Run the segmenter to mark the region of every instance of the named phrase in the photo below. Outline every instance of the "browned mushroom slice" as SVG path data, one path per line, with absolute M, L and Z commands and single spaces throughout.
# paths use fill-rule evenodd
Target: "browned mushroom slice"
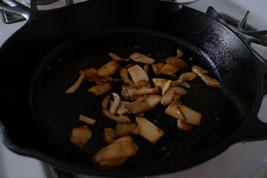
M 128 158 L 135 155 L 138 148 L 137 149 L 136 145 L 131 138 L 132 137 L 126 136 L 124 137 L 122 137 L 116 140 L 112 143 L 98 151 L 94 156 L 92 159 L 92 161 L 96 164 L 100 162 L 107 161 L 117 160 L 119 159 Z
M 123 136 L 131 134 L 139 135 L 140 134 L 140 130 L 138 126 L 134 123 L 118 123 L 116 127 L 116 132 L 118 135 L 119 136 Z
M 108 80 L 99 76 L 96 75 L 97 69 L 93 68 L 88 68 L 90 69 L 86 69 L 82 71 L 80 71 L 80 73 L 84 73 L 85 75 L 85 80 L 89 81 L 90 82 L 95 82 L 97 84 L 102 84 L 107 82 Z
M 99 163 L 100 167 L 113 167 L 118 166 L 124 163 L 128 158 L 120 158 L 122 159 L 117 159 L 105 161 L 102 161 Z
M 196 65 L 195 64 L 192 68 L 192 72 L 193 72 L 200 77 L 205 84 L 209 86 L 216 87 L 220 87 L 220 83 L 217 80 L 210 77 L 205 74 L 206 72 L 207 74 L 207 71 Z
M 121 102 L 121 99 L 119 95 L 118 94 L 113 92 L 114 93 L 111 93 L 112 96 L 114 100 L 110 105 L 110 109 L 109 112 L 114 115 L 117 111 L 120 106 Z
M 160 102 L 161 98 L 161 96 L 153 94 L 151 95 L 140 98 L 137 100 L 126 105 L 126 107 L 130 112 L 135 114 L 137 115 L 141 113 L 143 113 L 152 109 Z
M 126 68 L 120 68 L 120 73 L 121 77 L 125 84 L 129 85 L 133 85 L 134 83 L 130 80 L 128 76 L 128 72 Z
M 178 128 L 184 131 L 189 131 L 193 129 L 193 126 L 192 125 L 185 122 L 179 119 L 178 118 L 177 124 Z
M 104 116 L 105 116 L 109 119 L 120 123 L 120 122 L 124 123 L 131 122 L 130 118 L 127 116 L 121 115 L 117 116 L 112 114 L 107 110 L 102 110 Z
M 81 73 L 78 79 L 70 88 L 65 91 L 65 94 L 71 94 L 76 92 L 85 78 L 85 76 L 83 72 L 82 75 Z
M 112 114 L 108 111 L 108 104 L 110 99 L 110 95 L 107 95 L 103 100 L 101 104 L 102 106 L 102 111 L 103 115 L 109 119 L 113 120 L 117 122 L 131 122 L 130 118 L 126 116 L 122 115 L 117 116 Z
M 171 75 L 171 76 L 180 70 L 180 69 L 176 67 L 173 65 L 169 64 L 165 64 L 163 68 L 161 69 L 160 73 L 163 74 L 167 75 Z
M 164 95 L 173 85 L 172 81 L 170 80 L 168 80 L 164 85 L 162 88 L 162 95 Z
M 169 105 L 167 109 L 166 108 L 165 113 L 173 117 L 181 120 L 189 124 L 196 125 L 200 125 L 201 120 L 202 116 L 202 114 L 197 112 L 190 108 L 184 105 L 180 104 L 178 105 Z
M 158 87 L 152 88 L 143 87 L 143 88 L 136 89 L 133 94 L 132 96 L 141 96 L 147 94 L 155 94 L 159 93 L 159 88 Z
M 131 59 L 136 62 L 138 62 L 148 64 L 153 64 L 155 60 L 154 59 L 149 57 L 145 55 L 140 53 L 135 52 L 133 53 L 128 57 Z
M 128 89 L 129 86 L 125 85 L 122 85 L 121 95 L 126 99 L 130 99 L 130 95 Z
M 142 80 L 148 81 L 149 79 L 147 74 L 139 65 L 135 65 L 133 66 L 128 68 L 128 71 L 131 77 L 134 82 L 135 83 L 136 83 Z
M 164 135 L 164 132 L 153 123 L 148 120 L 147 119 L 143 117 L 138 117 L 137 115 L 136 120 L 140 129 L 140 135 L 149 141 L 154 144 Z
M 135 83 L 132 85 L 131 86 L 137 89 L 145 87 L 150 88 L 151 88 L 151 85 L 149 79 L 148 81 L 144 80 L 142 80 L 138 81 L 137 83 Z
M 114 142 L 115 140 L 118 136 L 115 131 L 114 129 L 110 128 L 105 128 L 104 131 L 104 138 L 105 142 L 109 144 Z
M 96 95 L 97 96 L 102 95 L 107 92 L 111 90 L 112 88 L 112 87 L 110 83 L 106 83 L 104 84 L 99 84 L 92 87 L 88 89 L 88 91 Z
M 161 69 L 166 65 L 163 63 L 158 63 L 156 64 L 152 64 L 152 68 L 155 74 L 157 75 L 161 74 Z
M 119 109 L 118 107 L 117 114 L 121 115 L 126 114 L 130 114 L 130 110 L 129 112 L 128 110 L 125 106 L 131 102 L 123 101 L 121 101 L 121 103 Z
M 113 78 L 109 76 L 109 77 L 104 78 L 109 82 L 119 82 L 124 81 L 122 79 L 118 78 Z
M 73 128 L 72 130 L 70 138 L 70 141 L 74 144 L 81 149 L 82 149 L 90 138 L 91 138 L 92 134 L 92 133 L 87 126 L 81 126 L 83 127 Z
M 182 74 L 181 75 L 178 80 L 178 84 L 181 84 L 185 82 L 194 80 L 196 78 L 196 74 L 192 72 L 186 72 Z
M 183 121 L 185 121 L 185 118 L 183 114 L 180 109 L 178 104 L 173 104 L 169 105 L 165 111 L 166 114 L 172 117 L 179 119 Z
M 182 50 L 178 49 L 177 50 L 177 57 L 179 58 L 183 56 L 184 54 Z
M 93 119 L 89 117 L 82 115 L 79 116 L 79 121 L 83 122 L 87 124 L 94 125 L 96 121 L 96 120 Z
M 104 65 L 99 69 L 97 70 L 96 74 L 101 77 L 107 77 L 115 73 L 119 66 L 119 64 L 115 61 L 111 61 L 109 62 Z
M 128 61 L 130 60 L 126 58 L 122 58 L 117 55 L 114 53 L 108 53 L 109 57 L 111 57 L 113 60 L 118 61 Z
M 190 88 L 191 87 L 189 83 L 185 82 L 184 82 L 179 85 L 183 86 L 187 88 Z
M 170 89 L 162 96 L 161 100 L 161 104 L 164 105 L 168 105 L 174 101 L 174 103 L 179 102 L 180 94 L 179 96 L 175 90 L 175 88 L 176 88 L 178 87 L 174 87 Z
M 144 66 L 144 70 L 147 74 L 149 69 L 149 64 L 145 64 Z
M 166 63 L 174 66 L 178 69 L 178 71 L 185 69 L 187 66 L 188 68 L 188 65 L 184 60 L 180 59 L 176 56 L 170 56 L 172 57 L 168 57 L 166 60 Z
M 162 89 L 165 83 L 169 81 L 167 79 L 159 78 L 153 78 L 152 80 L 155 87 L 160 87 L 158 88 Z

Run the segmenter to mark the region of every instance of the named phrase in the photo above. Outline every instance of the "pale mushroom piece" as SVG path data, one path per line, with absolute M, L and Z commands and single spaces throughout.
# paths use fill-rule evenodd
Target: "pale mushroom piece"
M 180 97 L 182 95 L 179 95 L 175 89 L 177 87 L 174 87 L 170 89 L 162 96 L 161 100 L 161 104 L 164 105 L 168 105 L 173 102 L 174 103 L 176 103 L 180 101 Z
M 185 82 L 194 80 L 195 79 L 197 75 L 195 73 L 191 72 L 186 72 L 182 74 L 181 74 L 178 80 L 178 84 L 181 84 Z
M 133 96 L 141 96 L 147 94 L 158 94 L 159 92 L 159 88 L 158 87 L 152 88 L 143 87 L 143 88 L 136 89 L 133 94 Z
M 96 122 L 96 120 L 86 116 L 82 115 L 79 116 L 79 121 L 83 122 L 87 124 L 94 125 Z
M 207 71 L 196 65 L 195 64 L 192 68 L 192 72 L 193 72 L 198 76 L 199 76 L 204 83 L 209 86 L 216 87 L 220 87 L 220 82 L 219 84 L 218 80 L 212 78 L 206 75 L 205 73 L 207 73 Z
M 154 59 L 147 56 L 143 54 L 135 52 L 134 52 L 128 57 L 131 59 L 136 62 L 138 62 L 148 64 L 152 64 L 156 61 Z
M 161 74 L 170 75 L 170 76 L 174 74 L 180 70 L 180 69 L 175 66 L 174 66 L 170 64 L 165 64 L 163 68 L 162 68 L 160 72 Z
M 119 82 L 124 81 L 122 79 L 118 78 L 113 78 L 109 76 L 103 79 L 106 79 L 106 81 L 111 82 Z
M 114 142 L 115 140 L 118 136 L 115 131 L 114 129 L 110 128 L 105 128 L 104 131 L 104 138 L 105 142 L 109 144 Z
M 179 58 L 183 56 L 184 54 L 182 50 L 178 49 L 177 50 L 177 57 Z
M 73 128 L 72 130 L 70 138 L 70 141 L 74 144 L 81 149 L 83 149 L 88 140 L 91 138 L 92 134 L 92 133 L 87 126 L 81 126 L 83 127 Z
M 148 75 L 149 65 L 150 64 L 145 64 L 144 66 L 144 70 Z
M 130 86 L 133 87 L 137 89 L 145 87 L 150 88 L 151 88 L 151 85 L 149 80 L 145 81 L 147 80 L 142 80 L 138 81 L 138 82 L 133 84 L 133 85 Z
M 162 88 L 162 95 L 164 95 L 172 86 L 173 88 L 173 84 L 171 80 L 168 80 L 164 85 Z
M 138 117 L 137 115 L 136 120 L 140 129 L 140 135 L 146 139 L 147 140 L 154 144 L 164 135 L 164 131 L 163 131 L 159 128 L 156 125 L 145 118 L 143 117 Z
M 104 65 L 99 69 L 97 70 L 96 75 L 100 76 L 101 77 L 107 77 L 115 73 L 118 68 L 119 68 L 119 64 L 115 61 L 113 60 L 109 62 Z
M 161 74 L 161 69 L 166 65 L 163 63 L 158 63 L 156 64 L 152 64 L 152 68 L 155 74 L 157 75 Z
M 178 128 L 184 131 L 189 131 L 193 129 L 193 126 L 192 125 L 185 122 L 179 119 L 178 118 L 177 124 Z
M 65 91 L 65 94 L 71 94 L 76 92 L 82 83 L 85 78 L 85 74 L 83 73 L 81 74 L 80 75 L 78 79 L 70 88 Z
M 189 83 L 188 82 L 184 82 L 179 85 L 183 86 L 187 88 L 190 88 L 191 87 Z
M 130 114 L 130 112 L 125 106 L 131 102 L 123 101 L 121 101 L 120 106 L 117 111 L 117 114 L 121 115 L 126 114 Z
M 179 71 L 184 69 L 188 67 L 188 65 L 185 61 L 181 59 L 176 56 L 170 56 L 172 57 L 168 57 L 166 60 L 166 63 L 176 67 L 178 70 Z
M 112 143 L 105 147 L 100 150 L 93 156 L 92 161 L 96 164 L 100 162 L 107 161 L 116 160 L 126 158 L 128 158 L 135 155 L 137 150 L 138 150 L 135 143 L 133 141 L 130 136 L 124 136 L 126 137 L 122 137 L 116 140 Z
M 134 83 L 129 79 L 128 72 L 126 68 L 120 68 L 120 75 L 125 84 L 129 85 L 133 85 Z
M 189 124 L 196 125 L 200 125 L 201 120 L 202 118 L 202 114 L 184 105 L 179 105 L 179 107 L 181 111 L 185 118 L 184 122 L 188 123 Z
M 162 89 L 165 83 L 169 81 L 168 80 L 163 78 L 153 78 L 152 80 L 155 87 L 160 87 L 158 88 Z
M 113 92 L 114 93 L 111 93 L 112 96 L 114 100 L 113 101 L 110 105 L 110 107 L 109 111 L 111 114 L 115 114 L 120 106 L 121 102 L 121 99 L 119 95 L 118 94 Z
M 180 109 L 178 104 L 173 104 L 169 105 L 165 110 L 165 113 L 168 115 L 177 119 L 179 119 L 183 121 L 187 120 L 186 119 Z
M 116 159 L 112 160 L 104 161 L 99 162 L 100 167 L 113 167 L 118 166 L 124 163 L 128 158 L 119 158 L 121 159 Z
M 116 132 L 118 136 L 125 136 L 130 134 L 139 135 L 140 133 L 140 128 L 134 123 L 118 123 L 116 127 Z
M 132 113 L 136 115 L 143 113 L 152 109 L 159 103 L 160 103 L 161 97 L 161 96 L 153 94 L 148 96 L 147 96 L 137 99 L 137 100 L 126 105 L 126 108 Z
M 143 68 L 138 65 L 135 65 L 130 67 L 129 66 L 128 71 L 131 77 L 134 82 L 135 83 L 136 83 L 142 80 L 148 81 L 149 79 L 147 74 L 143 69 Z
M 112 87 L 110 83 L 106 83 L 102 84 L 99 84 L 92 87 L 88 89 L 88 91 L 96 95 L 97 96 L 102 95 L 106 93 L 112 89 Z

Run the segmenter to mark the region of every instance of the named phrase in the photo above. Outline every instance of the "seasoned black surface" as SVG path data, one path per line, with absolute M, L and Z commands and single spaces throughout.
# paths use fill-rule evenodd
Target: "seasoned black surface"
M 246 47 L 235 34 L 221 24 L 199 12 L 173 3 L 143 0 L 127 1 L 120 0 L 112 1 L 98 0 L 67 7 L 44 16 L 26 25 L 8 40 L 0 50 L 0 68 L 2 117 L 5 141 L 9 148 L 19 153 L 36 157 L 58 167 L 73 171 L 96 175 L 115 176 L 139 176 L 161 174 L 180 170 L 191 167 L 204 161 L 223 151 L 232 143 L 240 139 L 240 134 L 244 138 L 259 138 L 264 130 L 257 131 L 256 126 L 253 131 L 246 126 L 250 132 L 237 132 L 246 121 L 257 120 L 256 114 L 263 95 L 262 79 L 254 58 Z M 208 70 L 210 75 L 218 79 L 222 85 L 221 89 L 216 89 L 206 86 L 198 79 L 192 82 L 189 94 L 182 98 L 184 104 L 189 106 L 203 114 L 203 120 L 200 126 L 189 132 L 182 132 L 177 128 L 175 119 L 169 117 L 163 114 L 164 107 L 159 106 L 153 111 L 147 113 L 146 117 L 165 131 L 165 135 L 158 143 L 154 145 L 137 136 L 132 137 L 140 147 L 137 155 L 131 158 L 122 166 L 115 168 L 100 168 L 92 164 L 89 158 L 105 145 L 102 137 L 103 129 L 109 126 L 114 126 L 115 123 L 104 118 L 100 111 L 100 104 L 103 97 L 96 97 L 86 90 L 92 85 L 84 82 L 78 92 L 72 95 L 65 95 L 64 92 L 77 78 L 80 70 L 89 67 L 99 67 L 109 60 L 108 52 L 114 52 L 126 58 L 131 52 L 136 51 L 151 55 L 157 61 L 163 60 L 167 57 L 173 55 L 180 46 L 185 53 L 184 60 L 191 65 L 197 64 Z M 82 125 L 78 120 L 79 113 L 90 116 L 97 120 L 96 126 L 89 126 L 93 132 L 93 136 L 86 145 L 85 149 L 80 151 L 70 143 L 69 139 L 71 128 Z M 114 91 L 118 91 L 119 87 L 114 84 Z M 194 57 L 191 62 L 188 57 Z M 64 61 L 57 60 L 63 57 Z

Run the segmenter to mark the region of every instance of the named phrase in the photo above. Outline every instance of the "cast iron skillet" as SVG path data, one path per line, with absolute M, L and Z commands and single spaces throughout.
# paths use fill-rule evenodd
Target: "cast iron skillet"
M 1 137 L 5 145 L 11 150 L 17 153 L 37 158 L 54 166 L 65 170 L 100 176 L 144 176 L 169 173 L 192 167 L 205 161 L 219 154 L 232 144 L 239 141 L 262 139 L 266 139 L 267 125 L 258 119 L 257 114 L 263 96 L 266 92 L 264 73 L 266 66 L 253 56 L 245 44 L 230 30 L 222 24 L 202 13 L 175 3 L 149 0 L 95 0 L 63 8 L 38 17 L 33 19 L 6 41 L 0 51 Z M 198 79 L 192 83 L 189 94 L 183 98 L 183 103 L 204 114 L 203 119 L 200 126 L 189 132 L 183 132 L 178 129 L 175 120 L 163 114 L 163 107 L 158 106 L 156 110 L 146 114 L 146 117 L 165 131 L 165 135 L 157 144 L 153 145 L 141 137 L 133 136 L 134 141 L 139 145 L 140 149 L 135 157 L 130 158 L 126 163 L 119 167 L 113 168 L 99 168 L 90 161 L 91 157 L 101 148 L 105 145 L 102 137 L 104 128 L 114 126 L 115 123 L 104 118 L 100 111 L 100 103 L 103 97 L 96 97 L 86 91 L 91 85 L 84 83 L 76 94 L 65 96 L 64 91 L 77 79 L 79 70 L 89 67 L 99 67 L 109 60 L 107 53 L 114 52 L 122 56 L 127 56 L 134 51 L 151 54 L 158 62 L 171 55 L 175 55 L 175 50 L 181 46 L 185 53 L 184 60 L 191 65 L 197 64 L 209 70 L 210 75 L 220 80 L 222 87 L 218 89 L 211 88 L 205 85 Z M 96 125 L 89 128 L 93 131 L 93 136 L 82 151 L 77 149 L 69 140 L 71 129 L 82 125 L 78 120 L 79 113 L 90 116 L 97 120 Z M 12 8 L 0 8 L 10 12 Z M 35 13 L 23 15 L 28 18 Z M 188 57 L 193 57 L 193 61 L 189 61 Z M 116 92 L 119 88 L 114 86 Z

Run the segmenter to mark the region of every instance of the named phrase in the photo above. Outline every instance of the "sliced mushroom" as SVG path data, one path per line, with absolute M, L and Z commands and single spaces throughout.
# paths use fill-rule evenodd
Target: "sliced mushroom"
M 156 125 L 145 118 L 143 117 L 138 117 L 137 115 L 136 120 L 140 129 L 140 135 L 149 141 L 154 144 L 164 135 L 164 131 L 163 131 L 159 128 Z
M 153 78 L 152 80 L 155 87 L 160 87 L 158 88 L 162 89 L 165 83 L 169 81 L 167 79 L 159 78 Z
M 115 73 L 118 68 L 119 68 L 119 64 L 115 61 L 111 61 L 109 62 L 104 65 L 99 69 L 97 70 L 96 74 L 101 77 L 107 77 Z
M 80 74 L 80 75 L 78 79 L 70 88 L 65 91 L 65 94 L 71 94 L 76 92 L 85 78 L 85 74 L 84 73 Z
M 125 85 L 122 85 L 121 95 L 126 99 L 130 99 L 130 97 L 131 97 L 129 92 L 128 89 L 129 86 Z
M 217 80 L 210 77 L 205 74 L 206 72 L 207 74 L 207 71 L 196 65 L 195 64 L 192 68 L 192 72 L 193 72 L 200 77 L 205 84 L 209 86 L 216 87 L 220 87 L 220 83 Z
M 131 102 L 123 101 L 121 101 L 120 107 L 118 108 L 117 113 L 117 114 L 121 115 L 126 114 L 130 114 L 130 112 L 125 106 Z
M 194 80 L 196 78 L 196 74 L 192 72 L 186 72 L 182 74 L 181 75 L 178 80 L 178 84 L 181 84 L 185 82 Z
M 145 55 L 140 53 L 135 52 L 133 53 L 128 57 L 131 59 L 136 62 L 138 62 L 148 64 L 153 64 L 155 60 L 154 59 L 149 57 Z
M 149 79 L 147 74 L 139 65 L 135 65 L 133 66 L 128 68 L 128 71 L 131 77 L 134 82 L 135 83 L 136 83 L 142 80 L 148 81 Z
M 168 57 L 166 60 L 166 63 L 176 67 L 178 70 L 179 71 L 185 69 L 187 66 L 188 68 L 188 65 L 185 61 L 181 59 L 176 56 L 170 56 L 172 57 Z
M 168 80 L 164 85 L 162 88 L 162 95 L 164 95 L 173 85 L 172 81 L 170 80 Z
M 110 109 L 109 112 L 114 115 L 117 111 L 120 106 L 121 102 L 121 99 L 119 95 L 118 94 L 113 92 L 114 93 L 111 93 L 112 96 L 114 100 L 110 105 Z
M 124 163 L 128 158 L 120 158 L 122 159 L 117 159 L 105 161 L 102 161 L 99 163 L 100 167 L 113 167 L 118 166 Z
M 94 125 L 96 121 L 96 120 L 86 116 L 82 115 L 79 116 L 79 121 L 83 122 L 87 124 Z
M 99 84 L 92 87 L 88 89 L 88 91 L 96 95 L 96 96 L 103 95 L 105 93 L 106 93 L 112 89 L 112 87 L 110 83 L 106 83 L 104 84 Z
M 110 95 L 107 95 L 103 100 L 101 106 L 102 104 L 102 111 L 103 115 L 109 119 L 113 120 L 117 122 L 131 122 L 130 118 L 126 116 L 122 115 L 117 116 L 113 114 L 111 114 L 108 110 L 108 104 L 110 99 Z
M 155 74 L 157 75 L 161 74 L 161 69 L 166 65 L 163 63 L 158 63 L 156 64 L 152 64 L 152 68 Z
M 180 104 L 175 104 L 173 105 L 169 105 L 167 109 L 165 111 L 166 114 L 178 119 L 179 119 L 189 124 L 196 125 L 200 125 L 201 120 L 202 116 L 202 114 L 197 112 L 190 108 L 184 105 Z
M 113 60 L 118 61 L 128 61 L 130 60 L 126 58 L 122 58 L 120 57 L 114 53 L 110 53 L 112 52 L 108 53 L 109 57 L 111 57 Z
M 104 138 L 105 142 L 109 144 L 114 142 L 115 140 L 118 136 L 115 131 L 114 129 L 110 128 L 105 128 L 104 131 Z
M 184 54 L 182 50 L 178 49 L 177 50 L 177 57 L 179 58 L 183 56 Z
M 190 84 L 186 82 L 184 82 L 179 85 L 183 86 L 187 88 L 190 88 Z
M 96 164 L 100 162 L 106 161 L 110 161 L 115 160 L 128 158 L 135 155 L 138 148 L 131 138 L 132 137 L 126 136 L 124 137 L 122 137 L 114 141 L 114 142 L 103 148 L 96 153 L 92 159 L 92 161 Z
M 107 79 L 96 75 L 97 69 L 93 68 L 88 68 L 90 69 L 86 69 L 82 71 L 80 71 L 80 73 L 84 73 L 85 75 L 85 80 L 89 81 L 90 82 L 95 82 L 97 84 L 103 84 L 107 82 L 108 81 Z
M 170 64 L 165 64 L 163 68 L 161 69 L 160 73 L 163 74 L 172 76 L 174 74 L 180 70 L 180 69 Z
M 73 128 L 72 130 L 70 138 L 70 141 L 74 144 L 81 149 L 83 149 L 88 140 L 91 138 L 92 134 L 92 133 L 87 126 L 81 126 L 83 127 Z
M 131 86 L 137 89 L 145 87 L 150 88 L 151 88 L 151 85 L 149 79 L 148 81 L 144 80 L 142 80 L 138 81 L 137 83 L 135 83 L 132 85 Z
M 145 64 L 144 66 L 144 70 L 148 75 L 149 65 L 150 64 Z
M 130 80 L 128 76 L 128 72 L 126 68 L 120 68 L 120 73 L 121 77 L 125 84 L 129 85 L 133 85 L 134 83 Z
M 161 104 L 164 105 L 170 105 L 168 104 L 172 103 L 173 100 L 175 100 L 174 103 L 175 103 L 179 101 L 180 95 L 177 94 L 175 90 L 172 90 L 172 88 L 170 89 L 162 96 L 161 100 Z
M 177 124 L 178 128 L 184 131 L 189 131 L 193 129 L 193 126 L 192 125 L 185 122 L 179 119 L 178 118 Z
M 109 82 L 119 82 L 124 81 L 122 79 L 118 78 L 113 78 L 109 76 L 109 77 L 104 78 Z
M 158 94 L 159 92 L 159 88 L 158 87 L 152 88 L 143 87 L 143 88 L 136 89 L 132 95 L 133 99 L 135 96 L 141 96 L 147 94 Z
M 160 102 L 161 98 L 161 96 L 153 94 L 151 95 L 140 98 L 137 100 L 126 105 L 126 108 L 132 113 L 138 115 L 138 114 L 143 113 L 152 109 Z
M 134 123 L 118 123 L 116 127 L 116 132 L 118 135 L 119 136 L 123 136 L 131 134 L 138 135 L 140 134 L 140 130 L 138 126 Z

